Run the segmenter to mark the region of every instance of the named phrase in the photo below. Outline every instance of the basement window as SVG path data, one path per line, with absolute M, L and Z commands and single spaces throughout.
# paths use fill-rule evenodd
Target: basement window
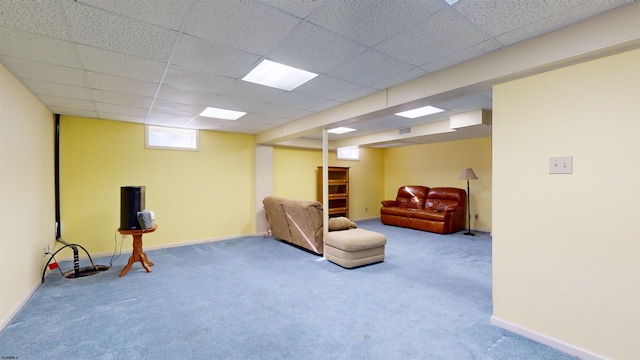
M 337 149 L 337 159 L 340 160 L 359 160 L 359 147 L 357 146 L 351 146 L 347 147 L 342 147 Z
M 145 147 L 153 149 L 169 149 L 180 150 L 199 151 L 199 134 L 197 129 L 190 129 L 176 128 L 147 125 L 145 128 Z

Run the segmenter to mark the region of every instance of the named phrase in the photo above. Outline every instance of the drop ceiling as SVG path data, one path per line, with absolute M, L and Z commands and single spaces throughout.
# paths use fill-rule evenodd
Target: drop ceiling
M 417 0 L 413 1 L 369 0 L 338 1 L 334 0 L 154 0 L 150 1 L 120 0 L 2 0 L 0 4 L 0 61 L 44 104 L 54 113 L 79 117 L 260 135 L 291 123 L 304 124 L 305 119 L 400 85 L 481 57 L 630 4 L 634 0 L 601 0 L 581 1 L 461 0 L 450 6 L 443 0 Z M 415 119 L 404 119 L 386 111 L 365 111 L 351 119 L 340 119 L 334 124 L 323 123 L 322 127 L 351 126 L 358 131 L 342 135 L 331 135 L 333 140 L 419 126 L 425 123 L 444 120 L 453 114 L 492 107 L 491 87 L 458 96 L 444 96 L 430 104 L 446 110 L 442 113 Z M 316 78 L 291 91 L 278 90 L 240 80 L 264 58 L 319 74 Z M 236 121 L 205 118 L 197 115 L 209 106 L 248 112 Z M 397 142 L 392 139 L 381 142 L 381 146 L 438 141 L 444 137 L 435 134 Z M 313 126 L 298 131 L 299 136 L 312 140 L 321 139 L 322 133 Z M 459 133 L 458 137 L 489 136 L 491 126 Z

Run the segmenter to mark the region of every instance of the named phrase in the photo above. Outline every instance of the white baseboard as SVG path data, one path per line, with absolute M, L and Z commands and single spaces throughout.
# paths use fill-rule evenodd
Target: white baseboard
M 538 342 L 551 347 L 568 354 L 586 360 L 606 360 L 609 359 L 601 355 L 590 352 L 584 349 L 567 343 L 532 330 L 493 316 L 492 316 L 489 322 L 493 325 Z
M 5 318 L 1 319 L 0 324 L 0 331 L 4 330 L 4 329 L 18 313 L 30 299 L 40 287 L 42 283 L 39 280 L 23 297 L 17 305 L 11 312 L 7 314 Z

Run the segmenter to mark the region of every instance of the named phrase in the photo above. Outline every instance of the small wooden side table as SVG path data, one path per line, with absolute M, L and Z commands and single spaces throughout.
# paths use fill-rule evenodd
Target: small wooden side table
M 118 231 L 123 235 L 133 235 L 133 252 L 128 261 L 128 263 L 122 271 L 119 276 L 122 277 L 129 271 L 134 262 L 140 262 L 144 269 L 148 272 L 152 271 L 149 266 L 154 266 L 154 263 L 148 260 L 147 255 L 143 252 L 142 247 L 142 235 L 148 233 L 154 232 L 157 228 L 157 225 L 152 226 L 154 227 L 144 230 L 139 229 L 129 230 L 125 230 L 119 229 Z

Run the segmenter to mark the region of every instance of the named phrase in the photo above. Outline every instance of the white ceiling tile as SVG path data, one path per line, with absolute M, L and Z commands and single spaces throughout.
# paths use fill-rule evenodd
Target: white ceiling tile
M 354 92 L 352 92 L 337 99 L 336 100 L 340 102 L 347 102 L 363 97 L 373 94 L 381 90 L 375 88 L 369 87 L 364 87 Z
M 172 64 L 187 68 L 234 78 L 245 76 L 261 59 L 259 56 L 190 36 L 182 35 L 176 49 L 176 53 L 172 59 Z
M 99 103 L 128 106 L 128 107 L 147 108 L 151 105 L 152 99 L 151 97 L 136 96 L 129 94 L 125 94 L 94 89 L 91 93 L 95 101 Z
M 331 1 L 310 16 L 308 20 L 313 23 L 369 46 L 374 46 L 394 35 L 409 26 L 431 15 L 444 7 L 444 2 L 436 1 L 404 1 L 371 0 L 367 1 Z
M 319 75 L 313 79 L 293 90 L 293 92 L 319 97 L 326 99 L 336 99 L 359 90 L 364 87 L 361 85 L 323 75 Z
M 310 111 L 306 111 L 301 109 L 294 108 L 289 106 L 276 105 L 272 104 L 264 104 L 258 109 L 257 113 L 280 118 L 292 120 L 293 119 L 299 119 L 312 114 Z
M 145 119 L 144 117 L 138 116 L 133 116 L 121 114 L 116 114 L 105 112 L 100 112 L 97 116 L 98 118 L 106 120 L 111 120 L 128 122 L 139 123 L 143 123 Z
M 454 14 L 452 10 L 446 9 L 426 19 L 404 32 L 374 47 L 380 51 L 416 66 L 421 66 L 427 63 L 470 47 L 487 40 L 488 36 L 475 27 Z
M 66 41 L 51 38 L 22 31 L 0 27 L 0 55 L 4 55 L 18 58 L 76 68 L 80 68 L 79 64 L 75 55 L 74 44 Z
M 81 86 L 87 86 L 83 72 L 79 69 L 45 63 L 10 57 L 0 57 L 0 61 L 19 79 L 29 79 L 55 83 L 64 85 Z
M 399 85 L 418 78 L 428 74 L 428 72 L 420 68 L 412 68 L 404 73 L 403 73 L 393 77 L 371 85 L 373 87 L 380 90 L 389 88 L 394 86 Z
M 302 1 L 280 0 L 259 0 L 263 3 L 286 12 L 295 16 L 302 19 L 306 18 L 310 13 L 320 6 L 321 6 L 322 2 L 320 1 Z
M 301 24 L 278 46 L 267 54 L 268 59 L 316 73 L 321 73 L 329 70 L 365 51 L 365 47 L 343 37 L 318 26 L 306 22 Z
M 178 35 L 176 31 L 171 30 L 139 21 L 75 2 L 66 2 L 65 10 L 74 37 L 79 43 L 155 61 L 167 61 Z
M 264 56 L 273 47 L 282 41 L 285 36 L 297 26 L 300 20 L 295 17 L 260 3 L 245 1 L 200 1 L 192 15 L 191 20 L 185 29 L 185 33 L 194 36 L 241 50 Z
M 157 99 L 169 100 L 176 103 L 186 104 L 201 105 L 206 105 L 210 103 L 219 95 L 205 92 L 187 90 L 174 87 L 166 85 L 162 85 L 158 93 Z
M 561 7 L 551 7 L 559 11 L 550 11 L 547 16 L 534 22 L 529 22 L 518 28 L 504 33 L 495 38 L 505 45 L 510 45 L 532 37 L 539 36 L 575 23 L 586 18 L 589 18 L 596 14 L 606 11 L 616 6 L 619 6 L 620 0 L 609 0 L 600 2 L 585 2 L 565 9 L 564 11 L 560 11 Z
M 154 61 L 88 46 L 78 45 L 78 52 L 83 65 L 86 70 L 96 72 L 134 79 L 158 83 L 160 82 L 165 67 L 164 63 Z
M 500 43 L 492 39 L 490 39 L 480 43 L 459 51 L 447 56 L 440 57 L 433 61 L 429 62 L 421 67 L 429 72 L 433 72 L 453 66 L 475 58 L 496 50 L 502 47 Z
M 62 108 L 74 109 L 88 111 L 96 111 L 95 106 L 93 102 L 85 100 L 66 98 L 61 97 L 57 96 L 43 95 L 39 95 L 38 98 L 44 104 L 49 107 Z
M 99 118 L 97 113 L 95 111 L 87 110 L 83 110 L 73 107 L 68 108 L 64 107 L 50 106 L 48 108 L 55 114 L 62 114 L 66 116 L 71 116 L 78 117 L 95 119 Z
M 96 111 L 99 113 L 109 113 L 127 115 L 139 117 L 144 117 L 147 113 L 147 109 L 135 107 L 104 103 L 96 102 Z
M 175 30 L 179 30 L 184 18 L 187 13 L 188 7 L 191 0 L 165 0 L 143 1 L 96 0 L 75 0 L 78 2 L 97 8 L 152 24 Z
M 185 125 L 194 118 L 186 115 L 167 113 L 159 111 L 150 111 L 149 115 L 145 121 L 145 124 L 159 125 L 168 126 L 181 127 Z
M 24 79 L 23 84 L 32 92 L 37 95 L 46 95 L 64 98 L 76 99 L 90 101 L 92 100 L 90 90 L 86 87 L 81 87 L 61 84 L 57 83 L 34 80 Z
M 221 108 L 231 110 L 241 111 L 248 112 L 257 112 L 259 108 L 263 106 L 265 102 L 261 102 L 248 98 L 232 97 L 220 95 L 206 104 L 208 106 Z
M 278 96 L 286 92 L 283 90 L 273 88 L 245 81 L 238 80 L 221 94 L 228 97 L 234 97 L 244 99 L 248 99 L 259 102 L 267 102 Z
M 22 30 L 47 37 L 59 39 L 67 39 L 67 35 L 64 24 L 63 18 L 58 10 L 57 1 L 53 0 L 27 1 L 19 0 L 4 0 L 0 2 L 0 17 L 2 20 L 2 26 Z
M 408 64 L 374 50 L 367 50 L 362 54 L 327 73 L 328 75 L 366 86 L 369 86 L 381 82 L 390 78 L 404 73 L 413 68 Z
M 128 94 L 149 97 L 153 97 L 159 85 L 152 83 L 139 80 L 120 77 L 92 72 L 87 72 L 87 78 L 92 89 L 104 90 L 114 92 L 120 92 L 124 94 Z
M 309 95 L 292 92 L 288 92 L 271 100 L 269 103 L 278 106 L 287 106 L 298 109 L 305 110 L 309 111 L 309 109 L 319 106 L 326 102 L 326 99 Z
M 171 66 L 168 70 L 163 84 L 188 90 L 212 93 L 220 93 L 231 87 L 234 80 L 230 78 L 210 73 L 205 73 L 179 67 Z
M 171 101 L 160 99 L 156 99 L 153 105 L 152 111 L 156 111 L 168 113 L 172 114 L 176 114 L 187 115 L 192 117 L 197 115 L 203 111 L 207 107 L 203 105 L 192 104 L 178 103 Z

